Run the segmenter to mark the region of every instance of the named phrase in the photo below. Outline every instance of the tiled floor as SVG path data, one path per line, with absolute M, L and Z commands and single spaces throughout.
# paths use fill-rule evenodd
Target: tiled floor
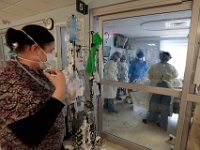
M 125 148 L 116 144 L 117 143 L 113 143 L 111 142 L 107 141 L 106 140 L 105 145 L 106 150 L 129 150 Z
M 116 144 L 117 143 L 113 143 L 109 141 L 105 140 L 104 139 L 104 143 L 102 147 L 100 148 L 102 149 L 96 149 L 99 150 L 128 150 L 128 149 Z M 65 148 L 70 148 L 68 149 L 73 150 L 73 147 L 71 146 L 73 142 L 74 141 L 66 140 L 68 141 L 64 141 L 64 144 Z M 90 149 L 86 149 L 84 150 L 88 150 Z
M 176 125 L 177 121 L 177 115 L 176 115 L 173 120 L 170 116 L 169 118 L 168 127 L 168 133 L 157 126 L 143 123 L 142 120 L 146 116 L 147 112 L 147 110 L 144 106 L 144 102 L 143 104 L 141 99 L 140 104 L 138 103 L 133 104 L 133 105 L 125 103 L 121 101 L 117 101 L 116 104 L 116 108 L 118 112 L 117 114 L 115 113 L 109 113 L 105 111 L 104 110 L 103 117 L 103 130 L 112 134 L 119 137 L 138 144 L 149 148 L 153 150 L 169 150 L 170 148 L 170 144 L 168 140 L 169 138 L 169 132 L 174 134 L 175 132 Z M 142 97 L 140 94 L 140 98 Z
M 169 141 L 169 134 L 171 133 L 175 134 L 178 116 L 177 114 L 172 117 L 169 117 L 168 128 L 168 133 L 157 126 L 143 123 L 142 120 L 146 116 L 147 112 L 147 108 L 145 106 L 145 100 L 146 96 L 140 94 L 139 92 L 137 96 L 134 92 L 134 94 L 135 98 L 139 101 L 134 101 L 134 104 L 131 104 L 125 103 L 121 101 L 116 101 L 116 108 L 118 112 L 119 113 L 109 113 L 105 111 L 103 113 L 103 130 L 107 132 L 123 139 L 125 139 L 131 142 L 133 142 L 148 148 L 152 150 L 170 150 L 170 146 L 175 141 Z M 100 150 L 127 150 L 127 149 L 121 146 L 116 144 L 109 141 L 105 141 L 101 149 L 97 149 Z M 71 145 L 74 143 L 71 141 L 65 141 L 64 144 L 67 145 Z M 70 150 L 72 149 L 73 150 L 73 147 L 70 147 Z

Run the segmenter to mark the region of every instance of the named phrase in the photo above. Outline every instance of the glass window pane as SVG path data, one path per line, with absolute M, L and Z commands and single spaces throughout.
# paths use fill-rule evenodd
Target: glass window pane
M 200 114 L 199 116 L 200 110 L 200 103 L 196 103 L 188 102 L 187 109 L 187 114 L 192 114 L 190 115 L 186 115 L 185 121 L 184 124 L 185 127 L 190 127 L 189 129 L 189 133 L 183 134 L 184 135 L 188 135 L 187 148 L 187 150 L 193 150 L 200 149 L 199 137 L 200 135 L 199 131 L 200 129 Z M 184 130 L 183 132 L 185 132 Z
M 62 65 L 61 65 L 63 70 L 65 68 L 68 66 L 69 62 L 67 61 L 69 61 L 67 57 L 68 55 L 67 43 L 66 38 L 67 34 L 66 36 L 67 32 L 66 34 L 66 28 L 67 27 L 64 26 L 60 27 L 60 32 L 61 46 L 61 58 L 62 62 L 61 60 Z
M 164 80 L 166 81 L 169 87 L 179 88 L 178 89 L 182 88 L 182 82 L 184 78 L 184 74 L 186 61 L 187 48 L 188 44 L 188 36 L 190 27 L 191 15 L 191 10 L 185 10 L 187 11 L 182 11 L 158 14 L 141 16 L 107 21 L 103 21 L 103 45 L 103 59 L 102 63 L 103 67 L 105 74 L 107 62 L 112 61 L 111 69 L 116 69 L 114 63 L 117 62 L 118 69 L 117 74 L 117 81 L 122 82 L 132 82 L 138 84 L 157 86 L 157 82 Z M 116 54 L 116 52 L 120 52 L 123 57 L 121 61 Z M 104 74 L 103 79 L 114 80 L 114 78 L 110 79 Z
M 103 31 L 104 35 L 103 40 L 103 56 L 102 60 L 103 72 L 103 79 L 108 80 L 126 83 L 130 83 L 155 86 L 167 88 L 182 89 L 182 82 L 184 79 L 184 75 L 188 42 L 188 37 L 190 26 L 191 10 L 166 13 L 134 17 L 115 20 L 105 21 L 103 23 Z M 173 137 L 175 137 L 177 125 L 180 101 L 178 98 L 165 95 L 161 95 L 154 93 L 150 93 L 132 90 L 123 89 L 114 87 L 108 84 L 109 85 L 103 85 L 102 98 L 103 96 L 103 130 L 122 138 L 154 150 L 158 149 L 167 150 L 173 145 Z
M 109 94 L 110 98 L 103 98 L 103 117 L 102 115 L 103 123 L 103 130 L 109 133 L 119 137 L 138 144 L 154 150 L 160 149 L 165 150 L 169 150 L 172 145 L 173 147 L 173 138 L 170 142 L 170 134 L 172 138 L 176 135 L 176 130 L 178 119 L 179 105 L 180 99 L 174 98 L 168 96 L 160 95 L 160 97 L 154 93 L 154 98 L 151 93 L 142 92 L 133 90 L 129 90 L 115 87 L 104 85 L 103 87 L 104 91 L 104 95 Z M 115 88 L 117 88 L 117 98 L 113 98 L 111 92 L 109 92 Z

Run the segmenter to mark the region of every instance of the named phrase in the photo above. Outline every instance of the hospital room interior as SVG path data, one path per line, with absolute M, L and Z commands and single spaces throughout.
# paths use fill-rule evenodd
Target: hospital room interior
M 47 58 L 47 62 L 50 70 L 55 68 L 62 72 L 65 77 L 67 93 L 62 111 L 65 121 L 65 133 L 62 144 L 64 150 L 200 150 L 199 136 L 200 116 L 199 112 L 200 94 L 200 54 L 199 50 L 200 38 L 200 0 L 173 0 L 169 1 L 157 0 L 47 0 L 0 0 L 0 75 L 4 75 L 3 69 L 6 67 L 6 63 L 10 61 L 21 60 L 20 56 L 9 48 L 6 35 L 9 28 L 13 28 L 22 32 L 24 26 L 32 24 L 42 26 L 50 32 L 55 39 L 55 48 Z M 0 150 L 10 150 L 6 146 L 3 133 L 5 126 L 1 125 L 6 119 L 0 117 Z M 7 100 L 4 95 L 4 90 L 0 89 L 0 107 Z M 37 42 L 25 33 L 28 38 L 38 46 Z M 36 78 L 25 70 L 24 70 L 30 78 Z M 0 109 L 0 116 L 7 113 Z M 16 146 L 16 150 L 21 149 Z M 47 150 L 51 148 L 46 147 Z

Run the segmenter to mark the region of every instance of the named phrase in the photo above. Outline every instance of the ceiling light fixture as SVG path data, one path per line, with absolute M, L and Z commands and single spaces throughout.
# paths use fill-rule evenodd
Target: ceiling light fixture
M 156 44 L 152 43 L 150 43 L 146 45 L 150 46 L 156 46 Z
M 185 28 L 189 28 L 190 26 L 190 19 L 182 19 L 178 20 L 166 21 L 165 24 L 166 29 L 173 29 L 182 28 L 180 29 Z
M 150 21 L 141 23 L 140 25 L 144 30 L 151 31 L 157 31 L 174 30 L 181 30 L 188 29 L 190 28 L 190 24 L 191 22 L 190 18 L 179 18 L 175 19 L 172 19 L 174 20 L 170 19 L 164 20 Z

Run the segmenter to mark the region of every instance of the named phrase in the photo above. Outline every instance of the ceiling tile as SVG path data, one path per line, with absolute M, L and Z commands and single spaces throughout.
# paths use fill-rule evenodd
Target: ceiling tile
M 41 0 L 44 1 L 46 3 L 48 3 L 54 6 L 55 6 L 55 8 L 59 7 L 63 7 L 72 5 L 76 3 L 76 0 Z
M 34 10 L 36 12 L 45 12 L 45 11 L 53 9 L 55 6 L 47 4 L 47 3 L 40 0 L 23 0 L 21 1 L 16 4 L 18 6 L 22 6 L 20 7 L 26 8 L 32 10 Z
M 1 0 L 10 4 L 14 4 L 21 1 L 22 0 Z
M 0 0 L 0 25 L 2 21 L 2 20 L 6 20 L 11 21 L 22 19 L 25 17 L 29 17 L 40 13 L 45 12 L 59 8 L 65 7 L 67 6 L 74 5 L 76 2 L 76 0 Z M 89 0 L 85 0 L 87 1 Z
M 20 17 L 16 15 L 10 14 L 6 12 L 0 11 L 0 20 L 6 20 L 10 21 L 14 19 L 19 19 Z
M 2 11 L 7 12 L 11 14 L 13 14 L 23 17 L 30 16 L 34 14 L 35 14 L 35 12 L 29 9 L 28 9 L 14 5 L 11 6 L 3 9 L 2 10 Z
M 0 1 L 0 9 L 10 6 L 10 4 L 3 1 Z

